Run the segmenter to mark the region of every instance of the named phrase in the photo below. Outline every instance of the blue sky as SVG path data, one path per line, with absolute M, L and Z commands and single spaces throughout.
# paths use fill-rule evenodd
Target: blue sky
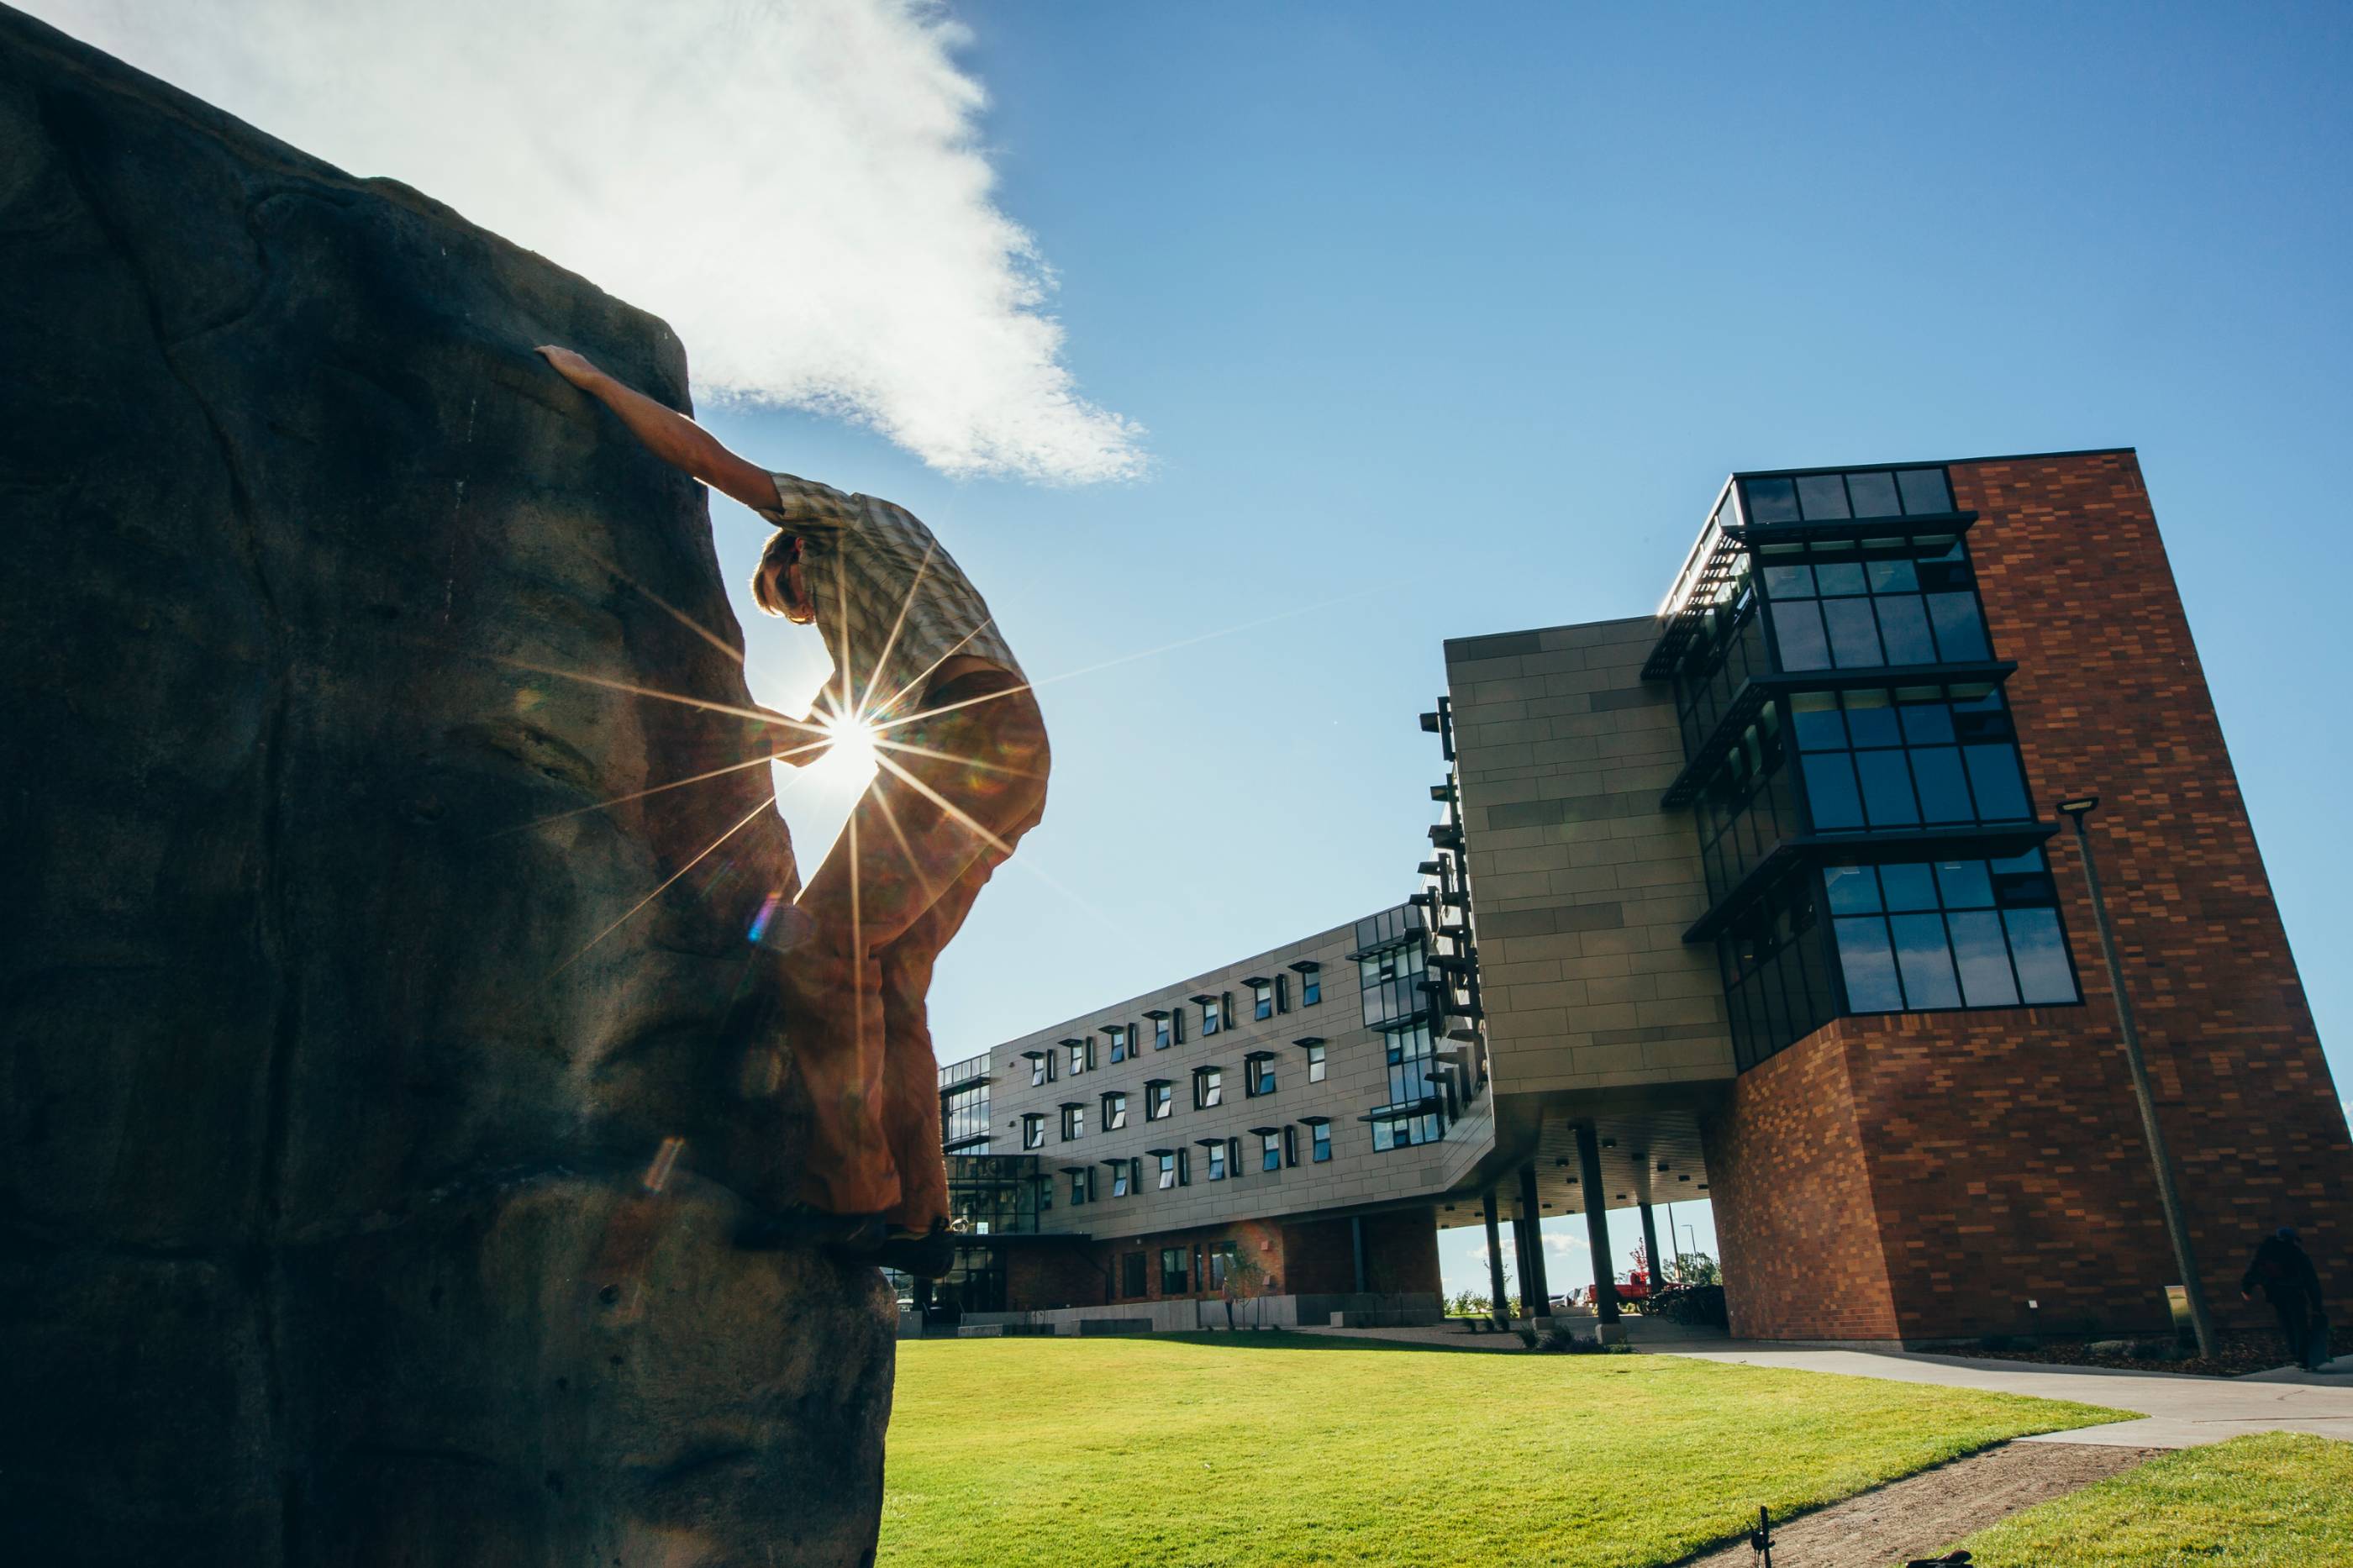
M 1440 687 L 1440 638 L 1651 610 L 1728 469 L 2137 445 L 2340 1090 L 2353 1080 L 2339 792 L 2348 769 L 2337 542 L 2346 524 L 2348 58 L 2353 16 L 2340 8 L 1752 8 L 1080 7 L 963 5 L 998 197 L 1057 269 L 1066 360 L 1085 396 L 1144 425 L 1152 468 L 1140 480 L 1071 488 L 942 477 L 874 436 L 808 414 L 712 410 L 721 435 L 766 462 L 897 500 L 929 519 L 984 589 L 1042 690 L 1057 751 L 1050 811 L 942 963 L 932 1005 L 943 1059 L 1392 902 L 1409 890 L 1439 759 L 1414 720 Z M 765 681 L 814 681 L 784 627 L 746 616 Z M 721 548 L 739 577 L 761 538 L 748 513 L 718 504 Z M 1477 1283 L 1468 1231 L 1449 1233 L 1449 1285 Z M 839 809 L 791 808 L 810 857 Z M 1056 677 L 1239 626 L 1248 628 L 1060 681 Z M 1579 1244 L 1562 1235 L 1553 1278 L 1583 1279 Z

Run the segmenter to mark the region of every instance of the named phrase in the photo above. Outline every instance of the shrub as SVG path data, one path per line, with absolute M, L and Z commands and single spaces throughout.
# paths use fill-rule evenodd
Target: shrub
M 1718 1283 L 1672 1288 L 1660 1293 L 1648 1306 L 1647 1312 L 1680 1323 L 1695 1326 L 1726 1327 L 1729 1323 L 1724 1288 Z

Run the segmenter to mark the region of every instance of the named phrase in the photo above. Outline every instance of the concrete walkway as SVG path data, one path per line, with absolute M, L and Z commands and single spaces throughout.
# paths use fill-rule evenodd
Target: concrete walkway
M 1722 1346 L 1701 1349 L 1660 1345 L 1652 1353 L 1983 1390 L 2070 1401 L 2137 1412 L 2141 1418 L 2021 1440 L 2163 1448 L 2191 1447 L 2253 1432 L 2294 1430 L 2353 1441 L 2353 1357 L 2340 1358 L 2322 1373 L 2307 1373 L 2286 1368 L 2242 1378 L 2223 1379 L 1897 1352 Z

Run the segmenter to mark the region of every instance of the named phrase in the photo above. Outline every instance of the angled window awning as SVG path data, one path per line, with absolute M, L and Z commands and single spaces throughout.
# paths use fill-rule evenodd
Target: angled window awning
M 1169 1010 L 1155 1008 L 1143 1010 L 1142 1016 L 1156 1020 L 1165 1019 L 1171 1016 Z
M 1322 1046 L 1327 1042 L 1321 1037 L 1304 1037 L 1295 1039 L 1293 1043 L 1295 1047 L 1305 1048 Z

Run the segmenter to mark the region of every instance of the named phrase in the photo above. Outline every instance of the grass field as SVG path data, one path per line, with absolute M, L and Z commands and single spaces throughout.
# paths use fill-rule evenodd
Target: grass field
M 1652 1356 L 1514 1356 L 1284 1334 L 1186 1337 L 904 1342 L 889 1444 L 881 1563 L 892 1568 L 938 1564 L 1108 1568 L 1114 1564 L 1546 1564 L 1560 1568 L 1632 1568 L 1662 1563 L 1741 1530 L 1761 1503 L 1781 1511 L 1826 1501 L 2009 1437 L 2117 1418 L 2094 1407 L 1989 1394 Z
M 2314 1568 L 2353 1563 L 2353 1444 L 2305 1435 L 2274 1433 L 2240 1436 L 2221 1445 L 2171 1453 L 2085 1490 L 2022 1512 L 1962 1543 L 1974 1553 L 1976 1568 L 2182 1568 L 2190 1563 L 2229 1568 Z

